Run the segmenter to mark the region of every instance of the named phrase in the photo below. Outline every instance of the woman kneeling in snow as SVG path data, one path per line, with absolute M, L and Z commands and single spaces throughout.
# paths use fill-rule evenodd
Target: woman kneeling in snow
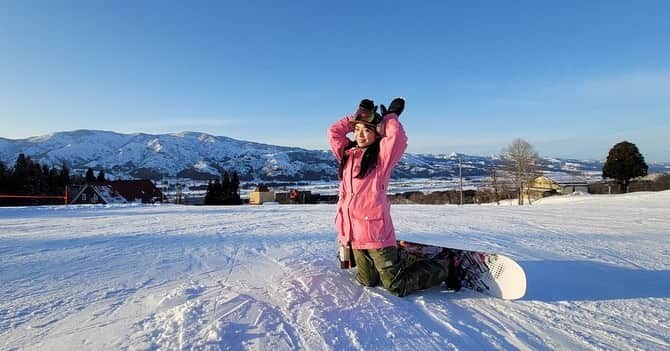
M 377 113 L 377 108 L 372 100 L 366 99 L 362 100 L 355 114 L 346 116 L 333 124 L 328 130 L 329 144 L 339 164 L 340 191 L 335 223 L 341 245 L 346 248 L 352 248 L 355 263 L 357 267 L 357 279 L 363 286 L 377 286 L 380 281 L 387 290 L 398 296 L 405 296 L 415 291 L 438 285 L 447 280 L 448 287 L 457 289 L 457 282 L 449 281 L 450 260 L 441 261 L 427 260 L 416 261 L 410 265 L 401 264 L 393 225 L 390 214 L 390 203 L 387 197 L 387 191 L 392 170 L 402 156 L 407 146 L 407 136 L 398 118 L 404 109 L 405 101 L 401 98 L 395 98 L 390 104 L 388 110 L 381 104 L 381 114 Z M 354 141 L 350 140 L 347 136 L 352 131 L 354 135 Z

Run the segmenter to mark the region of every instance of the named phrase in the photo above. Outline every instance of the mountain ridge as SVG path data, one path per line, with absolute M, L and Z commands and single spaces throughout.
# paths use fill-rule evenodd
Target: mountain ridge
M 311 150 L 298 147 L 280 146 L 236 139 L 224 136 L 217 136 L 202 132 L 187 131 L 163 134 L 136 133 L 128 134 L 101 130 L 79 129 L 20 139 L 0 138 L 0 160 L 9 166 L 13 165 L 19 153 L 23 153 L 38 162 L 51 166 L 59 166 L 64 163 L 75 172 L 91 168 L 104 171 L 111 176 L 158 179 L 165 177 L 181 177 L 197 179 L 210 179 L 226 172 L 236 171 L 242 180 L 333 180 L 337 178 L 337 163 L 329 150 Z M 462 160 L 464 176 L 484 176 L 500 161 L 494 156 L 474 156 L 453 153 L 447 154 L 405 153 L 393 174 L 393 178 L 414 178 L 453 177 L 458 175 L 458 157 Z M 549 158 L 542 158 L 539 166 L 543 171 L 571 174 L 581 172 L 594 172 L 602 169 L 602 161 Z M 670 169 L 669 165 L 663 164 L 662 168 Z

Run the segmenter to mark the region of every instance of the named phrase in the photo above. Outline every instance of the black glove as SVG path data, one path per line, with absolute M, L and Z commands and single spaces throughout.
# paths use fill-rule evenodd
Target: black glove
M 384 116 L 391 113 L 395 113 L 398 117 L 403 112 L 405 105 L 405 101 L 403 98 L 399 97 L 394 99 L 393 100 L 387 109 L 382 103 L 381 108 L 381 112 L 382 116 Z

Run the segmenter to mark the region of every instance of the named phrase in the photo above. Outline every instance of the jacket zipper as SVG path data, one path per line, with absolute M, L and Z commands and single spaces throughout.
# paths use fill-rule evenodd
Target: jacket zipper
M 350 212 L 350 207 L 352 202 L 355 195 L 355 194 L 353 186 L 353 172 L 355 160 L 355 153 L 354 151 L 352 156 L 350 159 L 350 164 L 351 162 L 350 169 L 350 197 L 347 206 L 347 214 L 349 221 L 349 234 L 348 241 L 351 242 L 353 237 L 353 229 L 352 220 Z

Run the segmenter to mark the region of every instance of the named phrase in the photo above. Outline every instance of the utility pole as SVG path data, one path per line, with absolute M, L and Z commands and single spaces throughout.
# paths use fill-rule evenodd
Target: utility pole
M 461 157 L 459 153 L 458 157 L 459 163 L 459 169 L 460 187 L 460 205 L 463 205 L 463 185 L 462 170 L 462 166 Z
M 182 186 L 178 181 L 176 184 L 176 194 L 175 203 L 178 204 L 182 204 L 183 201 L 182 196 Z
M 498 198 L 498 193 L 497 176 L 495 166 L 493 166 L 492 169 L 493 186 L 494 194 L 494 198 L 496 202 L 497 205 L 500 205 L 499 196 Z

